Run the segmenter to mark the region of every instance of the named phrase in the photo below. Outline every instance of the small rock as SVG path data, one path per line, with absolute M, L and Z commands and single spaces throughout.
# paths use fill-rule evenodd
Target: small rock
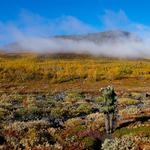
M 44 95 L 38 95 L 37 97 L 36 95 L 36 100 L 45 100 L 46 98 L 46 96 Z
M 55 94 L 53 97 L 54 100 L 59 101 L 64 100 L 64 99 L 66 95 L 64 92 L 60 92 L 60 93 Z

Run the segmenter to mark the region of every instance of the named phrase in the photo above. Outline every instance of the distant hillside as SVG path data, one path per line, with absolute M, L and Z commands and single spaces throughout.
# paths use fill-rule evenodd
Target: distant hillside
M 46 39 L 47 41 L 50 40 L 56 41 L 58 42 L 62 40 L 63 40 L 64 43 L 65 40 L 81 42 L 84 41 L 88 42 L 92 42 L 96 44 L 101 45 L 101 44 L 110 42 L 111 43 L 120 42 L 124 42 L 124 40 L 131 41 L 129 40 L 140 41 L 141 39 L 133 33 L 127 32 L 126 31 L 114 30 L 115 31 L 110 31 L 94 33 L 90 33 L 85 35 L 72 35 L 56 36 L 50 37 Z M 25 51 L 32 50 L 27 48 L 29 44 L 29 47 L 31 47 L 38 44 L 40 42 L 38 41 L 35 40 L 31 41 L 25 41 L 27 42 L 22 41 L 9 44 L 4 46 L 4 49 L 7 49 L 9 51 Z M 48 48 L 47 49 L 48 45 L 47 47 L 46 45 L 44 50 L 47 50 Z M 43 42 L 42 44 L 44 45 L 48 44 L 50 43 L 46 43 L 46 44 Z M 26 43 L 27 44 L 22 44 L 22 43 Z M 60 44 L 61 46 L 61 41 Z M 24 45 L 26 46 L 23 46 Z
M 87 41 L 91 41 L 95 43 L 100 44 L 104 42 L 117 42 L 118 40 L 122 41 L 120 40 L 127 40 L 132 38 L 133 39 L 138 41 L 139 40 L 141 39 L 138 37 L 133 33 L 132 33 L 125 31 L 116 30 L 114 31 L 108 31 L 104 32 L 92 33 L 84 35 L 72 35 L 60 36 L 56 36 L 53 38 L 60 39 L 66 39 L 78 41 L 86 40 Z

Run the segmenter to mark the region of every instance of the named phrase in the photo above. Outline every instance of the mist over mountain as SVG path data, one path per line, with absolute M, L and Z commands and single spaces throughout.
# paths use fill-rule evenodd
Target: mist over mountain
M 143 45 L 142 44 L 142 39 L 136 35 L 136 34 L 124 31 L 116 30 L 112 31 L 108 31 L 102 32 L 92 33 L 81 35 L 75 35 L 55 36 L 47 38 L 25 38 L 22 40 L 9 44 L 4 47 L 4 49 L 10 52 L 16 51 L 20 52 L 21 51 L 29 51 L 41 53 L 53 53 L 51 54 L 58 53 L 78 53 L 76 54 L 85 53 L 95 55 L 109 56 L 112 57 L 140 57 L 145 55 L 142 50 L 138 48 Z
M 83 42 L 92 42 L 99 45 L 102 44 L 107 43 L 111 43 L 124 42 L 126 40 L 132 40 L 136 42 L 140 42 L 141 40 L 141 38 L 136 35 L 136 34 L 125 31 L 117 30 L 111 30 L 113 31 L 108 31 L 102 32 L 92 33 L 80 35 L 67 35 L 55 36 L 47 38 L 44 40 L 55 41 L 53 40 L 60 41 L 66 41 Z M 26 39 L 20 41 L 18 41 L 14 43 L 9 44 L 3 47 L 6 49 L 9 50 L 30 50 L 28 49 L 24 49 L 26 48 L 22 46 L 22 43 L 26 41 Z M 30 38 L 29 41 L 31 41 L 34 39 Z
M 84 53 L 84 52 L 96 55 L 104 55 L 108 56 L 109 54 L 111 57 L 111 48 L 116 46 L 118 45 L 125 46 L 129 43 L 139 43 L 142 41 L 141 40 L 138 36 L 133 33 L 122 31 L 117 30 L 115 31 L 108 31 L 95 33 L 91 33 L 83 35 L 71 35 L 59 36 L 55 36 L 47 38 L 26 38 L 20 41 L 13 43 L 4 46 L 4 49 L 8 51 L 34 51 L 42 53 L 44 52 L 55 53 L 65 53 L 69 52 L 78 53 Z M 118 51 L 122 52 L 122 48 Z

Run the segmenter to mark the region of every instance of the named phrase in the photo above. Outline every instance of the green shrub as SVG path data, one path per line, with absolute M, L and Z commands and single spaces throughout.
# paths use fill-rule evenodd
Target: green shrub
M 96 103 L 103 103 L 104 101 L 103 97 L 99 96 L 95 98 Z
M 91 112 L 92 108 L 92 106 L 88 103 L 82 103 L 84 104 L 80 104 L 76 110 L 75 109 L 75 113 L 78 115 L 83 114 L 89 114 Z
M 65 97 L 65 101 L 71 102 L 75 101 L 73 102 L 76 102 L 83 99 L 84 98 L 83 95 L 78 92 L 71 92 L 67 93 L 67 96 Z
M 97 140 L 95 138 L 91 137 L 84 137 L 82 141 L 84 145 L 84 149 L 91 149 L 92 150 L 95 146 L 97 144 Z
M 42 116 L 45 110 L 39 109 L 41 108 L 34 107 L 30 107 L 28 108 L 22 108 L 18 109 L 15 113 L 14 111 L 14 117 L 17 119 L 28 119 L 31 118 L 29 119 L 39 118 L 37 117 Z

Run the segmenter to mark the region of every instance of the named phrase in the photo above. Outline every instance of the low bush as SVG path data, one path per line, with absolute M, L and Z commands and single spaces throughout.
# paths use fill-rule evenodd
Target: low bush
M 142 148 L 139 145 L 140 142 L 147 143 L 149 143 L 150 139 L 150 138 L 146 137 L 142 137 L 130 135 L 127 135 L 123 136 L 121 138 L 107 139 L 106 139 L 102 145 L 102 150 L 137 150 Z
M 140 103 L 140 101 L 134 99 L 126 98 L 119 98 L 117 101 L 120 103 L 118 104 L 129 105 L 135 105 Z
M 89 114 L 92 110 L 92 106 L 88 103 L 82 103 L 84 104 L 80 104 L 75 111 L 76 114 L 80 116 L 81 115 L 85 115 Z

